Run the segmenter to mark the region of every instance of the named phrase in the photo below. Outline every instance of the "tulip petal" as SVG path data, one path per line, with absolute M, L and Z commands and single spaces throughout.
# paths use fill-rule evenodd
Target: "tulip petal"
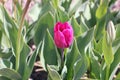
M 60 26 L 62 26 L 62 23 L 61 22 L 57 22 L 54 28 L 54 32 L 59 31 Z
M 73 30 L 71 29 L 66 29 L 62 32 L 65 38 L 66 44 L 67 42 L 67 47 L 68 47 L 72 44 L 73 38 Z
M 65 39 L 65 38 L 62 32 L 58 31 L 54 33 L 54 39 L 55 43 L 58 48 L 65 48 L 67 45 Z

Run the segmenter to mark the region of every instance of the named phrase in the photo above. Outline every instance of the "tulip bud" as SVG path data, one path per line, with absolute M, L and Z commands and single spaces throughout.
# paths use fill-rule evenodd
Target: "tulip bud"
M 116 31 L 114 25 L 112 21 L 109 21 L 107 28 L 108 41 L 111 42 L 114 40 L 115 40 L 116 35 Z
M 58 21 L 54 27 L 54 39 L 55 43 L 58 48 L 67 48 L 72 44 L 73 40 L 73 30 L 71 25 L 67 22 L 63 23 L 59 22 Z

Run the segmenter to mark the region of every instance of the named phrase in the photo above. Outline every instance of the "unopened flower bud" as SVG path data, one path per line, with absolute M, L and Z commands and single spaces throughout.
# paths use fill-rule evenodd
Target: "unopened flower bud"
M 116 31 L 114 25 L 112 21 L 109 21 L 108 24 L 107 29 L 108 41 L 111 42 L 114 40 L 115 40 L 116 35 Z
M 73 29 L 71 25 L 67 22 L 61 23 L 62 22 L 57 22 L 54 28 L 54 39 L 55 43 L 58 48 L 64 48 L 62 49 L 67 48 L 72 44 L 73 40 Z

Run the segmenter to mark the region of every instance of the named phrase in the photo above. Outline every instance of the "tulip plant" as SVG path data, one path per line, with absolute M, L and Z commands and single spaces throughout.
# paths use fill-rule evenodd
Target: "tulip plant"
M 120 0 L 4 0 L 0 0 L 0 80 L 28 80 L 32 72 L 33 67 L 37 56 L 39 56 L 41 64 L 44 69 L 48 74 L 48 80 L 94 80 L 92 79 L 99 80 L 120 80 L 120 73 L 117 71 L 119 66 L 120 60 L 120 4 Z M 37 48 L 33 49 L 33 47 L 34 46 Z M 9 1 L 13 4 L 8 3 Z

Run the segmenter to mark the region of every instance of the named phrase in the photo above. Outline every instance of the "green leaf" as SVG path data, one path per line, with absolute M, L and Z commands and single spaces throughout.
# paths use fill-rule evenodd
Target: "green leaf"
M 73 0 L 63 0 L 62 2 L 62 6 L 66 9 L 64 10 L 68 12 L 70 5 L 72 1 Z
M 51 66 L 47 65 L 49 75 L 51 80 L 62 80 L 58 72 L 50 67 Z
M 37 45 L 41 42 L 39 41 L 42 41 L 44 36 L 45 36 L 46 30 L 48 28 L 52 30 L 53 31 L 54 24 L 54 20 L 52 14 L 48 12 L 49 13 L 45 13 L 38 21 L 34 27 L 35 27 L 34 30 L 35 30 L 35 34 L 33 39 L 34 39 L 36 45 Z M 33 34 L 34 34 L 34 33 L 33 32 Z
M 112 44 L 111 46 L 112 42 L 111 44 L 108 43 L 107 38 L 107 34 L 106 31 L 103 38 L 103 42 L 102 47 L 103 53 L 105 60 L 106 64 L 109 65 L 113 62 L 114 58 L 113 52 L 112 49 Z
M 0 47 L 1 45 L 2 35 L 2 31 L 0 27 Z
M 13 70 L 8 68 L 2 68 L 4 69 L 0 69 L 0 75 L 4 76 L 12 80 L 21 80 L 21 78 L 20 74 Z
M 83 15 L 80 16 L 81 24 L 80 22 L 81 33 L 83 33 L 89 30 L 88 26 L 85 24 L 85 18 L 84 20 Z
M 75 62 L 79 59 L 80 59 L 80 53 L 77 47 L 77 44 L 75 39 L 74 41 L 71 52 L 67 54 L 66 67 L 67 65 L 67 80 L 72 80 L 74 75 L 74 70 L 73 70 Z
M 116 39 L 115 42 L 114 40 L 112 45 L 113 51 L 115 54 L 118 49 L 119 49 L 120 45 L 120 38 L 118 39 Z
M 0 69 L 5 68 L 12 68 L 13 65 L 12 64 L 9 60 L 5 59 L 0 59 Z
M 27 44 L 24 43 L 24 45 L 21 52 L 20 53 L 19 68 L 19 70 L 18 71 L 21 76 L 25 75 L 23 74 L 26 73 L 25 67 L 27 66 L 27 62 L 28 56 L 30 52 L 30 49 Z M 28 75 L 31 73 L 27 74 Z M 21 67 L 21 65 L 22 65 L 22 66 Z
M 39 52 L 40 52 L 41 44 L 40 42 L 36 50 L 31 54 L 29 58 L 25 58 L 29 60 L 27 61 L 26 66 L 24 63 L 25 67 L 22 67 L 24 68 L 24 72 L 22 78 L 23 80 L 27 80 L 30 76 L 32 72 L 36 58 Z M 22 70 L 22 68 L 20 69 Z
M 85 49 L 87 46 L 92 40 L 94 36 L 94 28 L 93 28 L 89 30 L 83 34 L 79 37 L 77 39 L 77 45 L 80 52 L 80 53 L 84 55 Z
M 55 9 L 57 9 L 59 5 L 59 0 L 52 0 L 52 4 Z
M 113 76 L 116 72 L 119 66 L 120 61 L 119 57 L 120 59 L 120 54 L 119 56 L 120 52 L 120 46 L 119 48 L 114 55 L 114 59 L 111 65 L 110 69 L 110 73 L 111 77 L 113 77 L 112 74 Z
M 74 75 L 73 80 L 79 80 L 87 70 L 87 66 L 88 66 L 87 62 L 86 57 L 83 57 L 77 61 L 74 65 Z
M 8 77 L 0 76 L 0 80 L 11 80 L 7 78 Z
M 102 41 L 103 43 L 102 39 L 98 41 L 99 42 L 94 41 L 94 49 L 98 52 L 100 53 L 98 54 L 102 54 L 103 50 L 102 52 Z
M 55 47 L 53 39 L 48 30 L 47 28 L 47 31 L 44 42 L 44 46 L 43 53 L 40 54 L 42 60 L 43 57 L 45 61 L 45 63 L 43 63 L 45 67 L 47 65 L 45 64 L 52 65 L 56 65 L 60 64 L 60 56 L 57 51 L 56 47 Z M 42 55 L 43 55 L 43 56 L 42 57 Z
M 17 36 L 17 26 L 14 22 L 10 17 L 6 11 L 1 5 L 0 8 L 1 8 L 3 13 L 1 14 L 4 14 L 4 19 L 3 26 L 5 27 L 3 27 L 5 31 L 5 32 L 7 35 L 7 36 L 10 40 L 12 44 L 13 50 L 14 48 L 14 52 L 16 55 L 16 49 L 17 43 L 16 45 L 17 39 L 16 40 Z
M 40 3 L 36 3 L 31 9 L 30 7 L 29 14 L 30 18 L 31 17 L 33 21 L 36 21 L 38 19 L 39 15 L 40 12 L 42 8 L 39 4 Z
M 105 28 L 106 21 L 106 17 L 101 18 L 103 19 L 97 20 L 95 31 L 95 37 L 96 41 L 98 41 L 103 37 Z
M 100 79 L 100 67 L 99 63 L 95 58 L 94 56 L 91 56 L 90 60 L 91 62 L 90 69 L 91 73 L 90 73 L 93 77 L 95 79 Z
M 97 9 L 96 12 L 96 16 L 98 19 L 102 19 L 100 18 L 104 17 L 107 12 L 108 5 L 107 0 L 105 1 L 103 1 L 101 5 L 100 3 L 100 5 Z
M 3 49 L 5 50 L 0 49 L 0 58 L 7 59 L 9 59 L 12 55 L 12 49 Z
M 120 32 L 119 34 L 120 30 L 120 24 L 116 24 L 118 25 L 115 25 L 116 29 L 116 39 L 119 39 L 120 37 Z
M 81 30 L 80 26 L 77 21 L 73 16 L 71 22 L 74 32 L 74 36 L 77 37 L 81 35 Z
M 58 10 L 58 15 L 61 22 L 65 22 L 69 20 L 69 17 L 65 10 L 63 10 L 63 9 L 59 7 Z
M 84 0 L 77 0 L 73 2 L 71 6 L 70 4 L 69 13 L 71 17 L 76 11 L 77 11 Z

